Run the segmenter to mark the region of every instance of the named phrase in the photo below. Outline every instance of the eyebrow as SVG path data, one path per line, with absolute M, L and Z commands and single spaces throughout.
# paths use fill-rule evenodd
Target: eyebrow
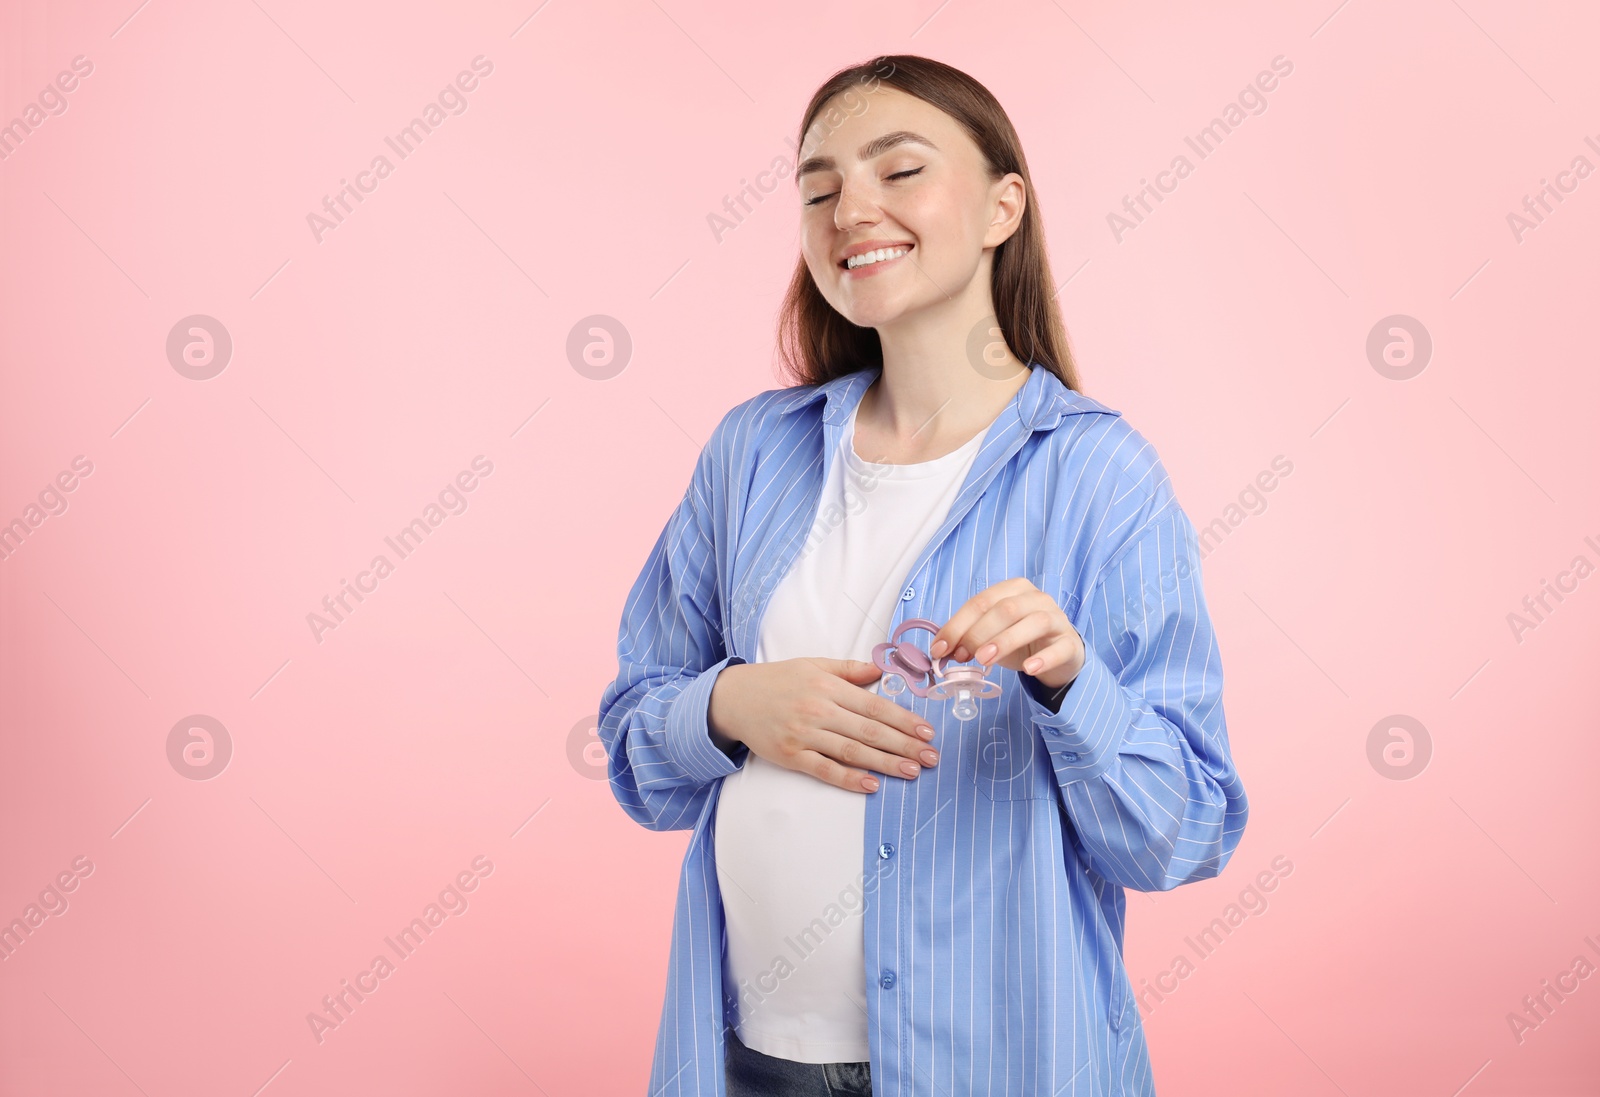
M 900 130 L 887 133 L 868 141 L 857 150 L 857 158 L 864 160 L 874 158 L 902 144 L 917 143 L 937 151 L 937 146 L 926 137 L 911 131 Z M 837 165 L 832 157 L 810 157 L 800 164 L 795 174 L 797 184 L 802 177 L 810 173 L 835 169 Z

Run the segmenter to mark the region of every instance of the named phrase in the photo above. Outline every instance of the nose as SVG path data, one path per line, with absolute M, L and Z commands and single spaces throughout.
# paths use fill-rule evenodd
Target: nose
M 867 188 L 856 185 L 847 179 L 842 182 L 835 208 L 835 225 L 840 231 L 847 232 L 860 226 L 874 224 L 882 217 L 875 201 Z

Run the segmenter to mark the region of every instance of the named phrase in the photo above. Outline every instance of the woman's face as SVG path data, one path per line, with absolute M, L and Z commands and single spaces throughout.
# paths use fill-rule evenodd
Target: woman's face
M 884 329 L 931 306 L 943 304 L 973 288 L 981 289 L 987 305 L 987 280 L 974 288 L 974 277 L 989 270 L 985 251 L 1008 239 L 1021 220 L 1024 192 L 1019 173 L 991 181 L 977 146 L 955 120 L 927 102 L 881 83 L 872 90 L 841 93 L 820 111 L 802 147 L 804 158 L 797 168 L 802 226 L 802 252 L 815 283 L 828 303 L 854 325 Z M 845 259 L 864 249 L 893 249 L 889 258 L 847 270 Z

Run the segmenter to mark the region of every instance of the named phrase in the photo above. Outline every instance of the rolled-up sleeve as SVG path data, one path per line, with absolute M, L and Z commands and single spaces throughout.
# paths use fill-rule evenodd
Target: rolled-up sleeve
M 717 531 L 725 502 L 721 498 L 723 425 L 719 427 L 700 455 L 689 488 L 656 541 L 626 600 L 618 633 L 618 675 L 602 692 L 597 730 L 608 757 L 608 784 L 619 803 L 634 820 L 652 830 L 692 829 L 713 781 L 740 768 L 749 751 L 742 744 L 727 754 L 711 739 L 706 718 L 712 690 L 722 669 L 744 661 L 727 653 L 723 642 L 718 578 Z
M 1043 737 L 1082 856 L 1097 875 L 1128 888 L 1157 892 L 1218 875 L 1240 842 L 1248 812 L 1247 798 L 1231 757 L 1222 702 L 1222 673 L 1218 648 L 1201 587 L 1197 539 L 1191 522 L 1175 502 L 1169 502 L 1104 566 L 1073 621 L 1085 644 L 1085 663 L 1053 711 L 1035 688 L 1023 690 L 1035 727 Z

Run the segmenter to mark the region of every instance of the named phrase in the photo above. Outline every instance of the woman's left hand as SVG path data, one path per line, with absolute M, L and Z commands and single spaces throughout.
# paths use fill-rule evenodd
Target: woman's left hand
M 1059 689 L 1071 683 L 1081 670 L 1086 656 L 1082 638 L 1055 600 L 1025 578 L 1013 578 L 997 583 L 969 599 L 936 634 L 928 652 L 936 659 L 950 653 L 953 662 L 977 661 L 991 666 L 998 665 L 1033 676 L 1048 688 Z

